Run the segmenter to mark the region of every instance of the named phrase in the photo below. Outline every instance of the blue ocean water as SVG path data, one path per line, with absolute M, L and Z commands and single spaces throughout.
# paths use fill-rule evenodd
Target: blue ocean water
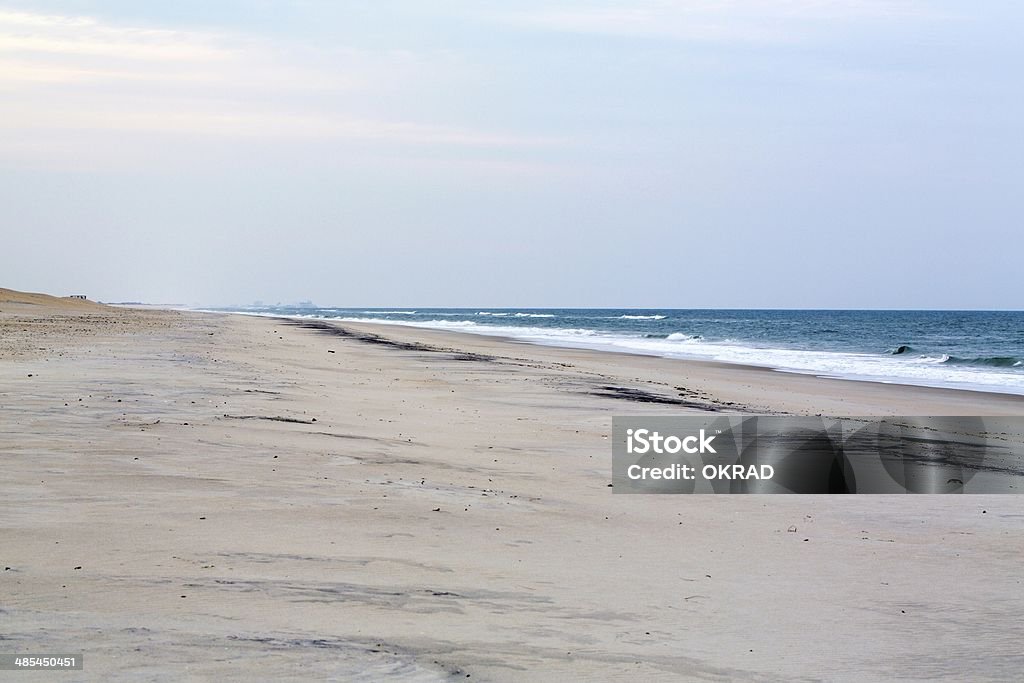
M 306 306 L 266 306 L 221 309 L 268 315 L 313 317 L 346 321 L 380 322 L 513 337 L 536 343 L 766 366 L 782 370 L 829 376 L 907 384 L 961 388 L 1024 394 L 1024 311 L 890 311 L 542 309 L 434 309 L 318 308 Z

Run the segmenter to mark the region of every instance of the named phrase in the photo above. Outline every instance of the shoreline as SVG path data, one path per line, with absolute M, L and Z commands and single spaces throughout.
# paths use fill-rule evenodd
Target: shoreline
M 1024 603 L 1016 577 L 1024 498 L 1014 495 L 922 496 L 616 496 L 611 489 L 611 421 L 613 415 L 671 415 L 708 410 L 828 408 L 853 415 L 930 409 L 977 415 L 969 407 L 1024 415 L 1024 403 L 1001 396 L 860 383 L 638 356 L 556 348 L 432 331 L 350 325 L 328 330 L 259 317 L 107 308 L 77 311 L 0 307 L 0 493 L 1 603 L 10 651 L 83 653 L 89 679 L 140 680 L 163 674 L 199 678 L 327 679 L 508 680 L 807 680 L 838 675 L 854 680 L 881 680 L 896 670 L 912 680 L 965 676 L 980 680 L 1015 680 L 1024 662 L 1011 640 Z
M 276 313 L 244 311 L 228 311 L 208 309 L 192 309 L 196 312 L 221 313 L 250 316 L 302 320 L 322 320 L 333 323 L 349 325 L 379 325 L 386 328 L 395 327 L 446 332 L 513 341 L 545 347 L 598 351 L 615 354 L 646 356 L 698 363 L 718 363 L 748 368 L 762 368 L 776 372 L 810 376 L 826 379 L 965 391 L 987 394 L 1001 394 L 1015 396 L 1024 396 L 1024 387 L 1002 387 L 997 384 L 987 384 L 982 382 L 930 380 L 904 376 L 849 372 L 844 373 L 794 367 L 778 364 L 737 361 L 703 357 L 699 354 L 676 351 L 671 353 L 651 351 L 628 347 L 620 347 L 611 342 L 605 343 L 564 340 L 547 340 L 528 335 L 518 336 L 502 331 L 493 333 L 486 331 L 491 326 L 484 324 L 479 325 L 480 329 L 448 328 L 422 323 L 400 320 L 379 320 L 336 318 L 299 313 L 282 315 Z M 766 352 L 782 352 L 843 355 L 838 351 L 768 348 Z M 887 356 L 863 353 L 866 357 L 883 359 Z M 758 347 L 741 347 L 755 352 Z
M 674 358 L 635 353 L 539 344 L 517 338 L 387 323 L 356 323 L 314 318 L 256 316 L 298 325 L 313 321 L 390 338 L 487 352 L 497 345 L 512 355 L 515 348 L 531 349 L 530 353 L 551 359 L 561 356 L 579 361 L 586 359 L 601 367 L 618 367 L 620 371 L 641 372 L 646 381 L 665 384 L 653 377 L 673 377 L 700 387 L 710 394 L 720 396 L 723 404 L 746 408 L 750 412 L 790 412 L 809 415 L 911 415 L 901 406 L 913 406 L 919 410 L 913 415 L 972 415 L 991 416 L 1024 415 L 1024 395 L 942 387 L 935 387 L 821 376 L 804 373 L 782 371 L 770 367 L 717 361 Z M 765 392 L 749 391 L 756 379 L 764 386 Z M 858 409 L 863 412 L 842 412 L 845 408 Z

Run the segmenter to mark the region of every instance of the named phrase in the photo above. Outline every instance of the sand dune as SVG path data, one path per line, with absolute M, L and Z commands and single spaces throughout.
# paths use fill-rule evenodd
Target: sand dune
M 73 298 L 69 296 L 65 297 L 58 297 L 46 294 L 23 292 L 4 288 L 0 288 L 0 311 L 8 310 L 23 310 L 23 307 L 46 308 L 60 310 L 73 310 L 77 311 L 96 310 L 103 305 L 92 301 Z

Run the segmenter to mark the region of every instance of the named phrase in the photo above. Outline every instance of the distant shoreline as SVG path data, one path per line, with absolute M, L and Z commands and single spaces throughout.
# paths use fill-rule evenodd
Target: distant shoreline
M 563 328 L 551 323 L 562 310 L 621 314 L 607 318 L 625 318 L 637 325 L 673 322 L 664 318 L 672 309 L 627 309 L 427 309 L 307 309 L 283 307 L 277 310 L 205 309 L 201 310 L 298 319 L 320 319 L 347 324 L 378 324 L 389 327 L 399 326 L 414 329 L 438 329 L 449 332 L 502 338 L 549 347 L 598 350 L 611 353 L 651 356 L 676 360 L 714 362 L 745 367 L 757 367 L 784 373 L 879 384 L 935 388 L 1018 396 L 1024 396 L 1024 359 L 996 357 L 1010 367 L 1016 359 L 1019 368 L 987 367 L 983 357 L 973 366 L 947 354 L 926 355 L 915 350 L 897 360 L 895 356 L 911 346 L 893 342 L 891 355 L 825 349 L 756 347 L 742 343 L 705 342 L 700 336 L 671 333 L 638 337 L 637 327 L 624 334 L 594 329 Z M 790 311 L 738 309 L 734 312 L 776 315 Z M 873 314 L 877 311 L 816 311 L 812 314 Z M 547 325 L 543 327 L 512 326 L 512 321 Z M 1016 312 L 974 312 L 1012 315 Z M 435 320 L 422 320 L 432 316 L 448 316 Z M 904 313 L 930 314 L 936 312 L 920 311 Z
M 588 348 L 575 348 L 540 344 L 510 337 L 461 331 L 437 330 L 398 324 L 358 323 L 295 317 L 243 315 L 282 322 L 289 327 L 306 327 L 311 323 L 339 330 L 338 337 L 365 336 L 386 347 L 399 349 L 423 347 L 469 357 L 498 355 L 507 359 L 522 357 L 531 362 L 539 360 L 575 367 L 582 362 L 594 374 L 622 384 L 628 377 L 671 388 L 665 398 L 674 400 L 681 393 L 711 397 L 708 408 L 755 412 L 842 415 L 1024 415 L 1024 396 L 959 388 L 932 387 L 818 376 L 801 373 L 780 372 L 770 367 L 696 359 L 666 358 L 652 355 Z M 210 312 L 232 317 L 238 313 Z

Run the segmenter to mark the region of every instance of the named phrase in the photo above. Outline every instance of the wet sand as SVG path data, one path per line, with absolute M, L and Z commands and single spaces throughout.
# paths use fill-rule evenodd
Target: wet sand
M 1019 616 L 1024 610 L 1018 559 L 1024 543 L 1024 502 L 1017 496 L 692 497 L 611 495 L 609 438 L 612 416 L 706 410 L 847 414 L 1024 415 L 1022 397 L 829 380 L 750 368 L 534 346 L 496 339 L 368 324 L 318 330 L 267 318 L 105 308 L 51 301 L 14 303 L 0 297 L 0 595 L 0 652 L 84 652 L 85 671 L 59 674 L 61 680 L 301 679 L 642 680 L 1018 680 L 1021 667 Z

